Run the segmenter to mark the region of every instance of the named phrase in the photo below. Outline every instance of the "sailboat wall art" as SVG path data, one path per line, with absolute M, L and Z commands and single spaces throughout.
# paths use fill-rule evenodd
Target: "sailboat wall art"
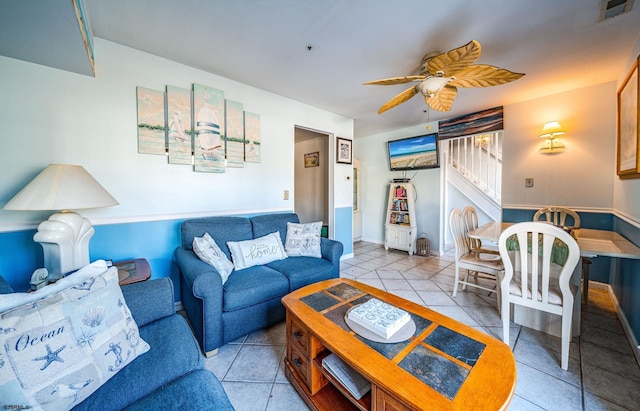
M 224 92 L 220 90 L 197 84 L 193 84 L 194 132 L 194 167 L 195 171 L 224 173 L 225 169 L 225 150 L 222 132 L 225 128 L 225 111 Z
M 192 165 L 192 153 L 193 149 L 192 144 L 191 109 L 191 90 L 167 85 L 166 87 L 167 105 L 167 125 L 168 160 L 170 164 L 179 164 Z
M 255 163 L 260 163 L 261 159 L 261 150 L 260 121 L 260 115 L 255 113 L 245 111 L 244 114 L 245 147 L 244 162 Z
M 244 130 L 243 107 L 242 103 L 229 100 L 226 100 L 226 131 L 225 136 L 227 167 L 244 167 Z
M 193 83 L 189 89 L 166 84 L 164 92 L 140 86 L 136 88 L 137 104 L 138 153 L 144 154 L 166 155 L 169 164 L 192 165 L 195 172 L 224 173 L 227 167 L 240 168 L 245 167 L 245 163 L 260 163 L 261 140 L 260 131 L 260 114 L 244 111 L 244 103 L 225 99 L 224 91 L 209 86 Z
M 138 152 L 141 154 L 155 154 L 164 155 L 166 151 L 165 99 L 165 93 L 162 91 L 154 90 L 142 87 L 137 87 L 136 91 L 137 97 L 137 120 L 138 142 Z

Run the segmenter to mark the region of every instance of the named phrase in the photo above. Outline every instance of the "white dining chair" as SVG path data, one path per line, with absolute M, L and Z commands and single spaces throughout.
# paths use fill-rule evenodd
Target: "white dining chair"
M 497 284 L 497 277 L 503 268 L 499 255 L 481 252 L 473 251 L 470 246 L 467 228 L 462 210 L 455 208 L 450 211 L 449 225 L 455 247 L 455 276 L 453 292 L 453 297 L 457 295 L 458 286 L 462 284 L 464 290 L 467 286 L 471 286 L 491 292 L 500 293 Z M 477 280 L 474 282 L 469 281 L 469 276 L 470 272 L 477 272 L 491 275 L 491 280 L 495 282 L 495 286 L 490 287 L 480 284 Z M 466 271 L 463 279 L 461 279 L 460 273 L 461 269 Z
M 521 222 L 513 225 L 504 230 L 500 236 L 498 244 L 504 268 L 500 283 L 501 295 L 501 314 L 503 325 L 503 341 L 509 345 L 510 304 L 519 305 L 561 316 L 561 368 L 567 371 L 574 298 L 579 291 L 578 287 L 570 283 L 573 272 L 580 259 L 580 252 L 576 240 L 564 230 L 549 224 L 538 222 Z M 553 250 L 557 247 L 566 247 L 566 249 L 559 249 Z
M 570 229 L 575 229 L 580 228 L 580 223 L 581 223 L 579 215 L 574 211 L 568 208 L 557 206 L 551 206 L 549 207 L 545 207 L 540 209 L 534 214 L 533 221 L 546 221 L 551 223 L 556 226 L 562 227 L 566 227 Z M 567 217 L 571 217 L 573 224 L 567 224 Z

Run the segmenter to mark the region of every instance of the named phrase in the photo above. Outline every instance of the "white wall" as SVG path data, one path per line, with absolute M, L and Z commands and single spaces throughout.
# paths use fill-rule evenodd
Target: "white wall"
M 613 177 L 613 189 L 614 195 L 613 202 L 613 206 L 617 214 L 633 221 L 637 224 L 640 224 L 640 179 L 621 180 L 616 176 Z M 620 87 L 633 63 L 640 53 L 640 36 L 636 42 L 634 49 L 631 54 L 628 62 L 621 72 L 620 76 L 616 85 L 616 90 Z
M 110 42 L 95 38 L 96 78 L 89 77 L 0 56 L 0 142 L 0 167 L 4 176 L 0 179 L 0 204 L 4 204 L 49 163 L 65 163 L 82 165 L 121 203 L 118 207 L 83 211 L 95 224 L 198 215 L 293 209 L 294 172 L 294 126 L 298 125 L 353 139 L 353 120 L 215 75 Z M 243 103 L 245 110 L 261 114 L 262 162 L 235 169 L 229 169 L 223 174 L 195 173 L 190 166 L 169 165 L 165 156 L 137 154 L 136 85 L 161 90 L 167 85 L 189 88 L 194 82 L 224 90 L 226 98 Z M 21 212 L 0 210 L 0 229 L 7 230 L 41 221 L 50 212 Z M 340 166 L 335 173 L 334 185 L 336 200 L 351 204 L 351 182 L 341 177 L 351 174 L 351 167 Z M 283 200 L 283 190 L 291 190 L 290 200 Z
M 386 209 L 389 185 L 393 178 L 403 178 L 403 173 L 397 171 L 393 172 L 389 170 L 387 147 L 387 141 L 424 134 L 437 131 L 437 123 L 431 123 L 431 130 L 426 131 L 426 124 L 379 134 L 357 139 L 354 143 L 354 152 L 361 164 L 360 180 L 362 223 L 362 240 L 378 243 L 384 243 L 384 225 L 386 218 Z M 429 239 L 432 252 L 438 249 L 440 201 L 440 169 L 428 169 L 415 172 L 407 172 L 406 176 L 411 178 L 417 192 L 416 213 L 418 235 L 424 231 Z
M 503 208 L 534 207 L 558 205 L 586 211 L 611 211 L 613 200 L 612 176 L 615 176 L 615 133 L 616 93 L 614 81 L 598 85 L 506 106 L 504 110 L 505 121 L 503 149 Z M 566 147 L 566 151 L 556 154 L 541 154 L 538 150 L 544 140 L 538 137 L 545 122 L 558 120 L 567 133 L 560 138 Z M 524 182 L 527 177 L 534 177 L 534 187 L 526 188 Z

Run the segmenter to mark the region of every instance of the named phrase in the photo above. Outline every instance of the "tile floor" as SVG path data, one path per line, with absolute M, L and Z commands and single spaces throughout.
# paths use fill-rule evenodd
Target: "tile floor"
M 515 325 L 511 328 L 510 340 L 517 364 L 516 391 L 508 410 L 640 410 L 640 369 L 606 291 L 591 287 L 589 291 L 589 305 L 583 306 L 582 321 L 582 335 L 572 341 L 568 372 L 560 368 L 560 339 Z M 496 308 L 495 297 L 476 292 L 471 286 L 465 291 L 460 291 L 455 299 L 451 297 L 454 269 L 452 252 L 440 257 L 407 256 L 407 253 L 393 250 L 385 251 L 381 245 L 359 242 L 354 245 L 354 258 L 342 262 L 341 275 L 388 291 L 447 315 L 470 326 L 501 338 L 501 321 Z M 284 376 L 283 361 L 285 354 L 285 325 L 281 323 L 268 329 L 257 332 L 221 347 L 218 354 L 206 360 L 206 365 L 221 381 L 232 403 L 237 410 L 307 410 L 306 406 Z

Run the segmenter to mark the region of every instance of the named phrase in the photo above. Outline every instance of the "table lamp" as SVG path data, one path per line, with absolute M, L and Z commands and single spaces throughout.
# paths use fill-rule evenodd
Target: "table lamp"
M 56 281 L 67 273 L 89 264 L 89 242 L 95 231 L 89 220 L 70 210 L 85 209 L 111 206 L 120 204 L 81 166 L 57 164 L 50 164 L 4 206 L 3 210 L 61 210 L 52 215 L 49 219 L 39 224 L 34 240 L 42 245 L 44 253 L 44 264 L 49 274 L 49 281 Z

